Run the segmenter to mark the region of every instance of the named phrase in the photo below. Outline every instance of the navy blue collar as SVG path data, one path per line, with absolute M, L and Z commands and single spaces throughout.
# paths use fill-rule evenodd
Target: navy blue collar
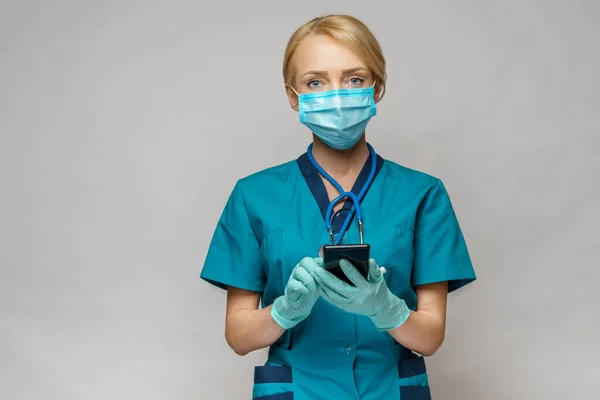
M 319 173 L 310 161 L 307 154 L 305 153 L 297 159 L 299 168 L 309 188 L 319 207 L 324 221 L 326 212 L 330 202 L 326 188 Z M 332 226 L 335 233 L 339 232 L 352 206 L 352 201 L 346 200 L 340 210 L 333 215 L 332 220 Z M 371 156 L 370 154 L 351 190 L 357 196 L 362 189 L 368 178 L 371 171 Z M 377 160 L 375 176 L 376 178 L 383 165 L 384 159 L 377 155 Z M 365 197 L 368 193 L 369 187 L 366 192 Z

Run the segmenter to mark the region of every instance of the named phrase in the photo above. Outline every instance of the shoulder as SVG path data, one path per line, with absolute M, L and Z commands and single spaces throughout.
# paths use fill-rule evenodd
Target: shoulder
M 428 173 L 419 170 L 413 169 L 386 159 L 384 162 L 386 166 L 388 178 L 392 181 L 396 182 L 397 185 L 405 187 L 409 187 L 417 191 L 428 191 L 439 186 L 443 186 L 443 184 L 439 178 Z
M 235 195 L 243 206 L 256 235 L 261 238 L 266 235 L 272 225 L 285 220 L 288 213 L 285 206 L 290 203 L 295 192 L 294 187 L 299 174 L 295 160 L 255 172 L 238 180 L 234 191 Z
M 239 179 L 236 184 L 234 191 L 238 192 L 243 198 L 246 204 L 259 202 L 256 204 L 266 203 L 278 196 L 281 196 L 282 190 L 294 178 L 297 173 L 298 168 L 296 164 L 296 159 L 258 171 Z
M 396 177 L 390 181 L 396 182 L 395 193 L 402 193 L 407 196 L 400 195 L 397 197 L 405 197 L 415 207 L 417 214 L 428 214 L 432 215 L 441 214 L 454 211 L 449 192 L 441 179 L 430 174 L 403 166 L 389 161 L 389 177 Z
M 262 187 L 279 183 L 284 183 L 288 181 L 291 174 L 295 172 L 293 168 L 296 168 L 296 160 L 293 160 L 255 172 L 239 179 L 237 184 L 245 189 Z

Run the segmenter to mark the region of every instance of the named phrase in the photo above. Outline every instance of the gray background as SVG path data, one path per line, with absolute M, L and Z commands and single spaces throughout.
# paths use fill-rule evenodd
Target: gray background
M 241 2 L 164 1 L 1 1 L 0 16 L 0 399 L 248 399 L 254 365 L 264 362 L 263 351 L 240 359 L 229 350 L 223 337 L 225 294 L 197 279 L 213 230 L 235 180 L 260 169 L 293 159 L 303 152 L 311 137 L 287 104 L 280 69 L 285 44 L 296 27 L 316 15 L 347 12 L 364 20 L 379 38 L 389 62 L 388 93 L 370 127 L 369 140 L 382 156 L 441 177 L 450 189 L 480 280 L 450 297 L 446 344 L 428 363 L 435 400 L 600 399 L 599 219 L 600 80 L 599 1 L 363 1 Z

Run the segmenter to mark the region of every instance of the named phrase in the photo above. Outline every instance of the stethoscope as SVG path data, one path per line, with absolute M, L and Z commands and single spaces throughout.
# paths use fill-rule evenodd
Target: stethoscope
M 360 203 L 373 180 L 377 169 L 377 156 L 372 146 L 367 143 L 371 158 L 371 168 L 370 173 L 358 196 L 350 191 L 344 191 L 341 185 L 322 168 L 313 157 L 312 150 L 313 144 L 308 145 L 307 153 L 309 160 L 318 172 L 328 180 L 338 191 L 340 195 L 330 202 L 325 215 L 325 220 L 326 226 L 331 238 L 332 244 L 336 245 L 339 244 L 348 228 L 355 210 L 357 219 L 359 231 L 360 244 L 363 244 L 363 232 L 362 213 Z M 334 207 L 337 203 L 349 197 L 353 203 L 353 205 L 348 215 L 336 237 L 334 233 L 331 221 Z

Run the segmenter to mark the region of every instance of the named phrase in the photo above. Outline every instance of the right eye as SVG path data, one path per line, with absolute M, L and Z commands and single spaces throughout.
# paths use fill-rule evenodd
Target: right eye
M 320 87 L 321 86 L 321 82 L 317 80 L 313 80 L 309 82 L 308 83 L 308 87 L 311 89 L 316 89 Z

